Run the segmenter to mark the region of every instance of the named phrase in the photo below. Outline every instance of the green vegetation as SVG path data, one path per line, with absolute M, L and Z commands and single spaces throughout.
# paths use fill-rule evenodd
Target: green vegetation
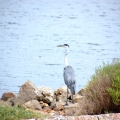
M 106 89 L 111 97 L 112 98 L 112 102 L 116 105 L 120 105 L 120 63 L 116 62 L 113 62 L 115 63 L 105 65 L 104 63 L 103 66 L 99 68 L 96 70 L 96 74 L 92 77 L 92 81 L 96 81 L 97 84 L 97 77 L 101 78 L 99 77 L 101 77 L 102 80 L 104 80 L 106 79 L 102 76 L 107 76 L 109 78 L 108 81 L 111 85 L 107 88 L 106 86 Z M 104 81 L 103 82 L 104 84 Z M 89 84 L 88 85 L 89 87 Z
M 44 116 L 40 114 L 33 112 L 29 110 L 25 110 L 24 108 L 15 106 L 13 107 L 4 106 L 0 106 L 0 120 L 19 120 L 24 119 L 35 118 L 39 118 L 43 119 L 47 116 Z
M 91 78 L 91 79 L 87 85 L 84 92 L 84 100 L 80 102 L 80 107 L 81 107 L 78 113 L 76 114 L 98 114 L 105 113 L 107 110 L 108 114 L 110 112 L 120 112 L 120 63 L 116 61 L 111 64 L 104 64 L 97 69 L 96 69 L 95 73 Z
M 112 86 L 107 89 L 107 90 L 112 98 L 113 103 L 116 105 L 120 105 L 120 70 L 119 71 L 118 70 L 119 74 L 114 77 L 112 84 Z

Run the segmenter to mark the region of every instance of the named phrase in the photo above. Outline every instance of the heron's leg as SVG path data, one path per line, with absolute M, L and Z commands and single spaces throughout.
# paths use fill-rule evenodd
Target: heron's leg
M 72 93 L 72 102 L 74 105 L 73 95 Z
M 68 105 L 67 101 L 68 103 L 68 88 L 67 86 L 67 91 L 66 100 L 66 104 L 64 105 Z

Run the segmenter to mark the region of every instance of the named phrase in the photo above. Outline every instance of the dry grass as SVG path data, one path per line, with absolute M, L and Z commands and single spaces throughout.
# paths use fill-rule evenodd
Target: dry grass
M 96 70 L 95 76 L 94 74 L 91 79 L 91 80 L 86 87 L 84 93 L 84 99 L 80 101 L 80 105 L 76 113 L 76 115 L 87 114 L 99 114 L 109 112 L 120 112 L 120 106 L 119 102 L 118 103 L 116 106 L 114 103 L 113 103 L 111 94 L 109 94 L 108 89 L 108 88 L 112 88 L 113 82 L 116 75 L 117 75 L 118 78 L 120 78 L 120 63 L 116 62 L 111 64 L 105 65 L 104 65 Z M 117 87 L 117 92 L 119 92 L 119 93 L 116 99 L 120 98 L 120 89 L 118 88 Z M 119 84 L 120 86 L 120 82 L 119 80 L 117 84 Z M 116 101 L 118 101 L 120 100 L 120 99 L 118 100 Z

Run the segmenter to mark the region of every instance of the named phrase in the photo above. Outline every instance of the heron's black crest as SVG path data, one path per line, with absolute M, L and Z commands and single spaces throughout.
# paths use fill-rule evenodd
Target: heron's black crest
M 68 44 L 64 44 L 64 46 L 68 46 L 69 48 L 69 45 Z

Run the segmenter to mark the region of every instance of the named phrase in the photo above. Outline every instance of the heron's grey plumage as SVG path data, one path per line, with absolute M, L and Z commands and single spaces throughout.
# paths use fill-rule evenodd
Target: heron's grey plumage
M 70 90 L 73 95 L 75 94 L 76 84 L 76 77 L 74 71 L 72 67 L 68 65 L 68 66 L 65 67 L 64 70 L 63 74 L 64 80 L 65 83 Z
M 75 73 L 72 67 L 69 65 L 68 64 L 67 56 L 69 51 L 69 45 L 67 44 L 63 44 L 65 45 L 59 45 L 56 47 L 62 47 L 67 48 L 67 50 L 65 56 L 65 61 L 66 67 L 64 69 L 63 75 L 65 84 L 67 85 L 67 96 L 66 105 L 68 105 L 67 100 L 68 102 L 68 88 L 69 88 L 72 94 L 72 103 L 73 101 L 73 95 L 75 94 L 76 84 L 76 78 Z

